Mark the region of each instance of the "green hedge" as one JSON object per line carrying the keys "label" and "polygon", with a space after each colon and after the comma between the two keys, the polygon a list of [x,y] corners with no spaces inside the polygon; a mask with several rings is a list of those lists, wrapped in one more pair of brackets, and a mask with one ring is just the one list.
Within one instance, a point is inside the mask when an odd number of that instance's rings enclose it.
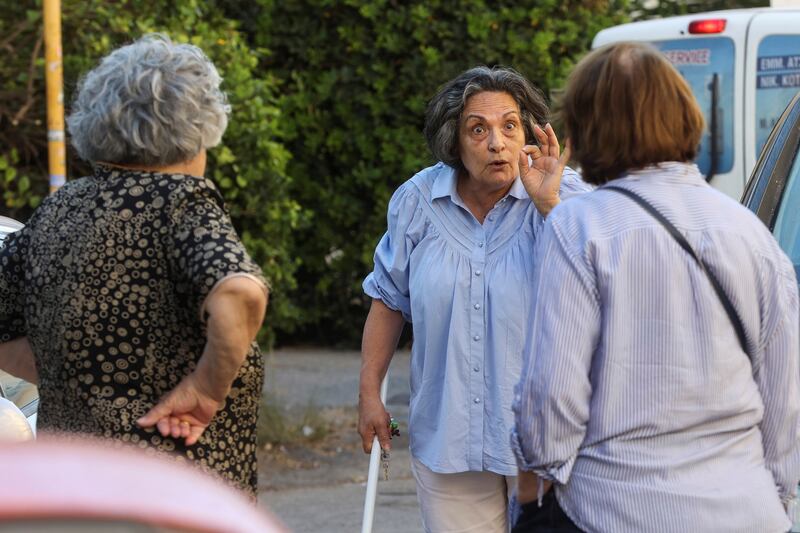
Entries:
{"label": "green hedge", "polygon": [[[221,70],[234,112],[222,146],[210,152],[209,176],[216,181],[229,203],[236,227],[274,286],[264,335],[267,342],[357,346],[368,303],[361,292],[361,280],[371,270],[373,249],[385,228],[385,207],[395,187],[432,162],[421,134],[426,103],[440,85],[463,70],[479,64],[514,66],[550,95],[585,51],[598,30],[628,20],[628,11],[641,18],[726,7],[763,4],[765,0],[662,1],[655,4],[641,0],[408,0],[219,0],[63,1],[65,95],[68,103],[78,77],[112,49],[152,30],[201,46]],[[4,56],[0,66],[0,213],[25,219],[46,192],[47,184],[41,1],[0,0],[0,45]],[[69,177],[78,177],[89,170],[68,151]]]}

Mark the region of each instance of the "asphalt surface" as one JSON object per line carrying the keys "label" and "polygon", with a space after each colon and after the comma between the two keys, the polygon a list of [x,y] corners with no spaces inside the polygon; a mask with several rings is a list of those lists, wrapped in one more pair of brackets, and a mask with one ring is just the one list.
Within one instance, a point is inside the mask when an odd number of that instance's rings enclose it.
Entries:
{"label": "asphalt surface", "polygon": [[[317,467],[277,472],[259,498],[259,503],[281,519],[294,532],[351,533],[361,531],[369,457],[361,452],[357,439],[353,438],[337,450],[338,454]],[[267,357],[265,391],[290,409],[313,405],[322,408],[339,408],[355,417],[360,359],[359,353],[310,349],[275,351]],[[414,482],[410,470],[407,435],[403,434],[393,443],[389,481],[379,480],[373,532],[378,533],[422,532]],[[407,428],[409,352],[399,352],[393,359],[390,369],[387,407],[403,428]]]}

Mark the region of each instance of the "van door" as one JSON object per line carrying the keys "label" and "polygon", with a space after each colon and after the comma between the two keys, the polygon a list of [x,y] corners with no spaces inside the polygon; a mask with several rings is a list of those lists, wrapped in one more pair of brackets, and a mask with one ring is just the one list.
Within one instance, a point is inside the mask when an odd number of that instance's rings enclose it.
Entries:
{"label": "van door", "polygon": [[800,11],[776,11],[760,12],[753,17],[747,33],[745,92],[745,127],[745,158],[748,174],[754,167],[757,159],[767,140],[769,134],[789,102],[800,89]]}
{"label": "van door", "polygon": [[688,82],[706,119],[706,130],[702,137],[696,162],[700,170],[714,186],[732,196],[738,197],[744,185],[744,180],[735,175],[735,167],[741,166],[741,150],[736,149],[741,145],[736,138],[740,128],[735,124],[742,119],[736,115],[736,46],[733,38],[721,35],[658,41],[653,43],[670,61]]}

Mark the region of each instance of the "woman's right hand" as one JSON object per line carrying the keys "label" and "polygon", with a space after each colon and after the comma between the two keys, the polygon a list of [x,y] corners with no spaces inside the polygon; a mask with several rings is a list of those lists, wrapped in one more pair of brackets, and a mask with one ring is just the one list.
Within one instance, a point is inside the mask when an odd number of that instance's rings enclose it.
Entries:
{"label": "woman's right hand", "polygon": [[[528,194],[539,212],[546,217],[549,213],[560,201],[559,193],[562,175],[570,156],[570,144],[568,139],[564,152],[561,154],[559,143],[552,126],[548,123],[543,130],[539,125],[534,126],[534,133],[540,146],[528,145],[523,147],[519,155],[519,168],[521,180]],[[529,156],[531,161],[529,165]]]}
{"label": "woman's right hand", "polygon": [[390,415],[386,410],[384,405],[379,396],[366,397],[360,396],[359,401],[359,413],[358,430],[362,440],[362,446],[365,453],[371,453],[374,437],[377,435],[382,450],[390,451]]}

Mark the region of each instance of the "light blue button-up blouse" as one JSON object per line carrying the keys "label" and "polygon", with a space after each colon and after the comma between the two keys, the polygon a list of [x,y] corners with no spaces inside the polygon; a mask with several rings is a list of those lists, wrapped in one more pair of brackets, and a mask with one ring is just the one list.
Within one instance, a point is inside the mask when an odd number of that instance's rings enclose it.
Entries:
{"label": "light blue button-up blouse", "polygon": [[[508,439],[514,421],[511,406],[514,386],[520,378],[523,345],[530,322],[527,314],[533,295],[534,244],[543,222],[519,179],[479,224],[457,193],[456,171],[441,163],[419,172],[396,191],[388,206],[388,229],[376,248],[374,270],[363,282],[365,293],[397,311],[412,323],[414,340],[411,359],[409,429],[411,454],[434,472],[445,473],[488,470],[503,475],[516,475],[516,461]],[[566,168],[561,187],[561,199],[590,189],[573,170]]]}

